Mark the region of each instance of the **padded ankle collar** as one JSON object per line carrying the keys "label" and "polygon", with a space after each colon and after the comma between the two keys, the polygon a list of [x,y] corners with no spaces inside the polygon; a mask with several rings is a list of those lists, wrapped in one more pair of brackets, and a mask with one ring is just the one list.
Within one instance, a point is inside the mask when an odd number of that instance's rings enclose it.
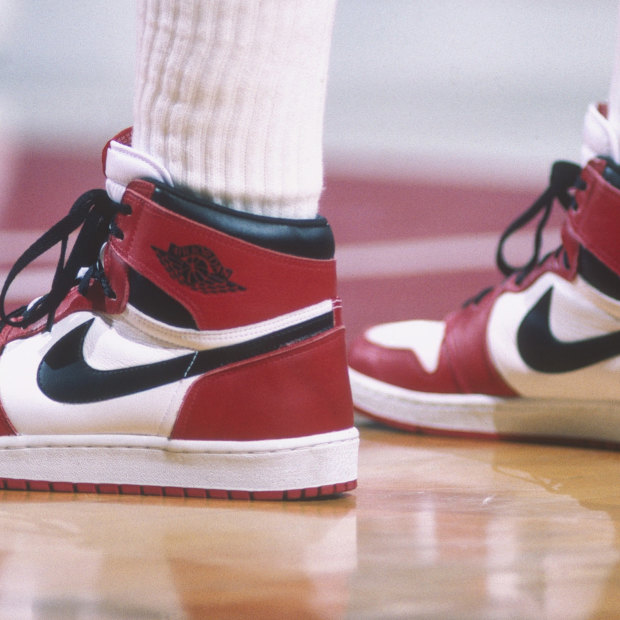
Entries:
{"label": "padded ankle collar", "polygon": [[234,237],[266,249],[304,258],[321,259],[331,259],[334,255],[334,237],[327,220],[321,216],[308,220],[274,218],[237,211],[217,204],[204,197],[197,196],[185,189],[173,188],[158,181],[152,181],[154,188],[151,199],[158,204],[182,216]]}
{"label": "padded ankle collar", "polygon": [[[122,202],[131,208],[125,213],[119,213],[114,222],[120,234],[111,236],[104,259],[107,267],[116,256],[128,274],[134,271],[186,309],[192,317],[189,325],[201,330],[226,329],[268,320],[336,297],[336,276],[334,259],[319,260],[274,250],[259,242],[253,243],[232,233],[239,219],[256,225],[255,217],[246,218],[226,209],[218,220],[216,208],[195,206],[195,211],[204,210],[205,218],[185,207],[193,201],[176,200],[168,191],[157,192],[159,197],[171,198],[167,203],[175,205],[176,212],[154,200],[155,185],[148,181],[134,181],[127,187]],[[299,237],[307,243],[304,226],[297,228],[293,223],[289,228],[302,231]],[[292,235],[287,235],[285,226],[282,236],[290,244]],[[248,229],[258,238],[257,225]],[[115,278],[112,284],[115,291],[120,287]],[[214,225],[204,223],[211,215]],[[277,219],[273,227],[279,229]]]}

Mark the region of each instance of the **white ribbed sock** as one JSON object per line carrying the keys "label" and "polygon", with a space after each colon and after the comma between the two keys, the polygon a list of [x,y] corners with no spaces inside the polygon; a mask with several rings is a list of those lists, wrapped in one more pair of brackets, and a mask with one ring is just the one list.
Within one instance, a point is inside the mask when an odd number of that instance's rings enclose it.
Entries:
{"label": "white ribbed sock", "polygon": [[138,43],[133,143],[134,147],[158,159],[170,172],[176,184],[187,186],[233,208],[277,217],[310,218],[315,216],[323,183],[322,140],[326,80],[335,0],[140,0],[138,14],[140,31]]}

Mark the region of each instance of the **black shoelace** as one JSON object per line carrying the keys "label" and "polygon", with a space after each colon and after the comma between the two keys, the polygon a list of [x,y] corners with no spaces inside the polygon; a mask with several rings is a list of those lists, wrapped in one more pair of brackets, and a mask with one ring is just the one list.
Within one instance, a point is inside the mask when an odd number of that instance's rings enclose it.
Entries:
{"label": "black shoelace", "polygon": [[[0,330],[6,325],[23,328],[47,316],[47,330],[52,327],[56,310],[71,289],[77,285],[80,293],[85,294],[93,281],[99,281],[106,296],[115,297],[114,293],[106,277],[99,258],[100,250],[110,234],[121,238],[122,233],[114,223],[114,218],[117,213],[128,213],[129,207],[112,202],[104,190],[92,190],[82,195],[74,204],[67,215],[58,222],[29,247],[18,259],[9,272],[0,294]],[[60,253],[50,291],[32,302],[7,314],[6,309],[6,297],[10,286],[20,272],[40,256],[60,242]],[[67,247],[70,235],[81,227],[66,262]]]}
{"label": "black shoelace", "polygon": [[[571,188],[585,189],[585,184],[579,175],[581,168],[575,164],[563,161],[553,163],[549,186],[541,196],[522,214],[513,221],[501,235],[496,254],[496,264],[501,273],[507,278],[515,275],[515,280],[519,285],[533,269],[547,258],[549,254],[541,258],[541,252],[544,229],[551,214],[556,199],[565,210],[576,207]],[[510,236],[530,223],[539,217],[534,236],[534,246],[530,259],[523,265],[512,265],[505,259],[504,248],[506,243]],[[490,287],[483,290],[479,294],[465,302],[466,305],[479,303],[494,287]],[[562,246],[555,253],[562,251]]]}

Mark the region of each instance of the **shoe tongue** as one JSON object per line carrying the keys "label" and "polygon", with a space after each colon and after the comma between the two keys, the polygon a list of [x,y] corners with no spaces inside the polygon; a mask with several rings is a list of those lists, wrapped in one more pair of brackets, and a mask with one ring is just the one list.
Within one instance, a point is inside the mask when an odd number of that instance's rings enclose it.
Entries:
{"label": "shoe tongue", "polygon": [[583,130],[583,140],[581,153],[582,159],[582,166],[585,166],[592,159],[596,157],[606,157],[610,158],[614,161],[620,163],[620,146],[618,136],[607,118],[607,106],[604,104],[591,104],[588,108],[585,116]]}
{"label": "shoe tongue", "polygon": [[106,178],[106,190],[110,198],[114,201],[120,203],[127,186],[132,180],[148,178],[162,182],[172,187],[174,185],[170,174],[163,165],[148,154],[137,150],[131,146],[131,129],[122,132],[109,141],[103,151],[103,165]]}

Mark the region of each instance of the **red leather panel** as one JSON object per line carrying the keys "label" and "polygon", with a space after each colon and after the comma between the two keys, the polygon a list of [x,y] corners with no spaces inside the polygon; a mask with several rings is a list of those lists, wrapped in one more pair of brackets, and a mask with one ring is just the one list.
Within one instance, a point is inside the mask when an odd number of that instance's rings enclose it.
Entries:
{"label": "red leather panel", "polygon": [[617,273],[620,274],[620,191],[601,177],[606,164],[603,160],[592,160],[582,172],[582,177],[588,187],[584,190],[578,190],[575,195],[579,206],[578,210],[569,212],[569,228],[582,245]]}
{"label": "red leather panel", "polygon": [[[300,258],[263,249],[189,220],[157,205],[143,195],[148,193],[147,183],[137,182],[130,185],[123,200],[132,207],[132,215],[118,217],[117,222],[123,231],[124,239],[111,239],[110,246],[125,262],[183,304],[193,315],[199,329],[222,329],[261,321],[334,297],[336,293],[335,262]],[[211,252],[228,272],[230,281],[240,286],[235,290],[223,292],[207,293],[194,289],[171,276],[158,258],[155,248],[167,252],[172,244],[178,248],[199,246]]]}
{"label": "red leather panel", "polygon": [[349,363],[352,368],[361,373],[389,384],[411,390],[436,393],[456,393],[460,390],[443,355],[436,371],[429,374],[422,365],[411,349],[392,349],[379,346],[365,339],[358,339],[352,345],[349,352]]}
{"label": "red leather panel", "polygon": [[490,294],[477,305],[472,304],[449,316],[446,321],[446,335],[442,349],[442,360],[447,359],[447,364],[459,388],[456,393],[484,394],[500,396],[515,396],[516,394],[503,380],[495,369],[490,359],[486,342],[486,329],[492,304],[496,296]]}
{"label": "red leather panel", "polygon": [[4,436],[15,435],[17,434],[14,428],[8,418],[4,410],[0,404],[0,436]]}
{"label": "red leather panel", "polygon": [[347,371],[343,328],[337,328],[305,342],[216,371],[198,380],[187,393],[171,436],[173,438],[211,440],[256,440],[298,437],[350,428],[353,424],[353,409]]}

